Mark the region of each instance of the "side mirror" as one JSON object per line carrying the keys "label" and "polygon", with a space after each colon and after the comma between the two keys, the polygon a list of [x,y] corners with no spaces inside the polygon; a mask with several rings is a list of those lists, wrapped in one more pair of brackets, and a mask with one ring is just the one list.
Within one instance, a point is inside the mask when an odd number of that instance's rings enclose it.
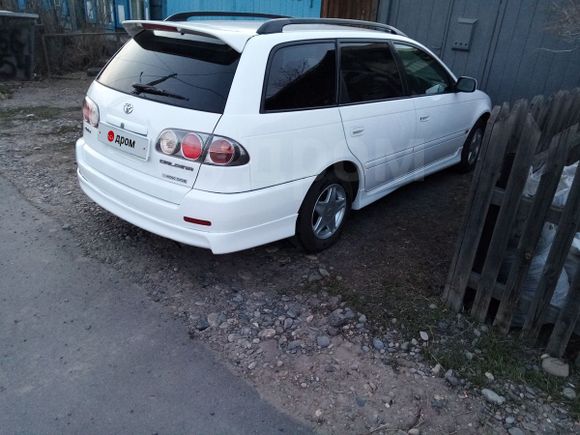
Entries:
{"label": "side mirror", "polygon": [[455,91],[458,92],[466,92],[470,93],[475,91],[477,87],[477,80],[473,78],[465,76],[461,76],[456,83],[455,87]]}

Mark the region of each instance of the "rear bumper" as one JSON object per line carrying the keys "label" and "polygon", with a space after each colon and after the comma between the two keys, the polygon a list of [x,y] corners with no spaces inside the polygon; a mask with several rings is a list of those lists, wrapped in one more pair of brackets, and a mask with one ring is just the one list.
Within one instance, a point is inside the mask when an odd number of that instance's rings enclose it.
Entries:
{"label": "rear bumper", "polygon": [[[209,249],[216,254],[235,252],[289,237],[294,236],[297,212],[305,195],[314,179],[313,177],[254,191],[232,194],[224,194],[201,191],[193,189],[186,194],[180,204],[167,202],[134,189],[97,170],[89,165],[84,157],[87,152],[94,152],[81,137],[76,144],[79,183],[82,189],[92,200],[110,212],[135,225],[156,234],[185,244]],[[212,226],[205,226],[184,222],[184,216],[211,221]],[[119,170],[112,161],[110,171]],[[122,171],[132,171],[128,167]]]}

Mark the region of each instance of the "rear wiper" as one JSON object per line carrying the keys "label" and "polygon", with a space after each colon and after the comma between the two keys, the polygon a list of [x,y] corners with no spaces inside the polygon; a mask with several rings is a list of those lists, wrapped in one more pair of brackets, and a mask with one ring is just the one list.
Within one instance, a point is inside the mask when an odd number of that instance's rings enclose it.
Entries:
{"label": "rear wiper", "polygon": [[177,77],[178,74],[177,73],[173,73],[162,77],[158,79],[152,81],[148,83],[146,85],[155,86],[171,78]]}
{"label": "rear wiper", "polygon": [[135,90],[134,94],[146,93],[178,99],[183,100],[188,100],[188,99],[180,95],[175,94],[159,89],[154,86],[146,84],[138,83],[134,83],[131,85]]}

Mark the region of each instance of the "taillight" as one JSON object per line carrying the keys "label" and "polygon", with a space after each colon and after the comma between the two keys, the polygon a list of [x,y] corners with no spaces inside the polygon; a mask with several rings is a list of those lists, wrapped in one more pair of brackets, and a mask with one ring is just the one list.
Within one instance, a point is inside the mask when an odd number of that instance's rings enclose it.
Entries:
{"label": "taillight", "polygon": [[142,23],[141,25],[144,30],[155,30],[171,32],[176,32],[178,31],[177,27],[164,24],[146,23]]}
{"label": "taillight", "polygon": [[183,156],[188,159],[193,160],[197,160],[201,155],[203,151],[203,142],[199,135],[195,133],[189,133],[184,136],[181,142],[181,151]]}
{"label": "taillight", "polygon": [[205,164],[221,166],[237,166],[245,164],[249,161],[249,156],[245,149],[234,140],[221,136],[205,134],[200,132],[175,129],[167,129],[162,131],[157,140],[156,145],[157,150],[163,154],[192,161],[199,161]]}
{"label": "taillight", "polygon": [[209,143],[208,150],[205,156],[204,163],[219,166],[237,166],[245,164],[249,161],[249,155],[242,145],[231,139],[225,137],[214,135]]}
{"label": "taillight", "polygon": [[159,148],[164,154],[171,155],[175,154],[178,149],[178,138],[176,134],[171,129],[163,131],[158,140]]}
{"label": "taillight", "polygon": [[88,123],[95,128],[98,127],[99,121],[99,110],[97,104],[90,99],[89,97],[85,97],[83,104],[83,120]]}
{"label": "taillight", "polygon": [[235,148],[233,144],[229,141],[225,139],[214,139],[209,147],[208,154],[206,158],[206,162],[211,163],[217,165],[227,165],[234,159],[235,155]]}

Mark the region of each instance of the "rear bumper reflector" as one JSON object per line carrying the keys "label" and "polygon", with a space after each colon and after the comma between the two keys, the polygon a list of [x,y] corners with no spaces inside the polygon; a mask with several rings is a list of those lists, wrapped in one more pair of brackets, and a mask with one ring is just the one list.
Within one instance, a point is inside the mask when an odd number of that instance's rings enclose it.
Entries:
{"label": "rear bumper reflector", "polygon": [[185,222],[191,223],[199,225],[207,226],[211,226],[211,222],[206,220],[198,219],[190,217],[184,216],[184,218],[183,218]]}

